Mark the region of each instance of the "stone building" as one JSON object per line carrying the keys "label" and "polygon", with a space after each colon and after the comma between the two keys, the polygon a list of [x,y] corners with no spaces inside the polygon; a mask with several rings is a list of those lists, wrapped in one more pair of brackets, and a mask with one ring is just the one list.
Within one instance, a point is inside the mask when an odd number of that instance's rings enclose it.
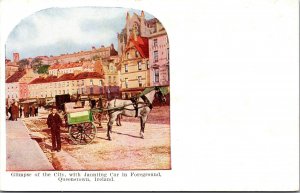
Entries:
{"label": "stone building", "polygon": [[157,31],[157,26],[162,24],[155,18],[149,19],[150,20],[145,19],[145,15],[143,10],[139,16],[135,12],[132,16],[127,12],[126,18],[126,22],[125,26],[119,34],[118,32],[118,52],[120,56],[121,56],[130,38],[132,31],[135,30],[137,36],[145,37],[149,37],[149,36]]}
{"label": "stone building", "polygon": [[104,80],[103,74],[96,72],[82,72],[80,73],[72,73],[64,74],[59,77],[55,76],[39,77],[30,82],[28,86],[30,92],[30,98],[38,98],[55,97],[55,95],[65,94],[69,94],[71,95],[76,94],[91,95],[95,94],[99,94]]}
{"label": "stone building", "polygon": [[111,46],[105,47],[102,45],[100,48],[92,47],[92,49],[87,51],[83,51],[65,54],[62,54],[58,56],[50,56],[48,59],[48,63],[46,64],[52,65],[58,63],[63,64],[70,63],[74,63],[85,60],[94,60],[98,58],[106,58],[112,56],[118,55],[118,53],[115,49],[113,44],[109,45]]}
{"label": "stone building", "polygon": [[169,43],[167,34],[163,26],[160,30],[155,33],[151,34],[149,38],[149,58],[151,83],[150,86],[164,86],[169,85],[170,78],[169,67]]}
{"label": "stone building", "polygon": [[5,86],[6,94],[6,98],[8,99],[12,99],[16,100],[25,99],[29,98],[29,94],[28,83],[32,81],[37,76],[33,71],[32,69],[24,69],[26,70],[16,72],[12,75],[6,80],[6,88]]}
{"label": "stone building", "polygon": [[145,87],[150,86],[149,60],[149,55],[148,38],[139,36],[133,31],[131,36],[128,41],[120,60],[121,80],[121,86],[122,98],[129,98],[132,96],[137,94],[142,91]]}

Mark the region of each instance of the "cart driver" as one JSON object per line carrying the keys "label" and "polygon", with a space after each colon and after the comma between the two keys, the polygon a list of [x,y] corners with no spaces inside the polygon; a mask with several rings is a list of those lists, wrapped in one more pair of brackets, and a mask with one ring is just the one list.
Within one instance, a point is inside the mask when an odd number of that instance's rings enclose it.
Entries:
{"label": "cart driver", "polygon": [[62,120],[57,112],[57,108],[55,107],[53,107],[51,112],[48,116],[47,121],[48,128],[50,128],[51,132],[52,146],[52,150],[50,151],[58,151],[58,153],[61,149],[61,140],[60,131],[60,127],[62,124]]}

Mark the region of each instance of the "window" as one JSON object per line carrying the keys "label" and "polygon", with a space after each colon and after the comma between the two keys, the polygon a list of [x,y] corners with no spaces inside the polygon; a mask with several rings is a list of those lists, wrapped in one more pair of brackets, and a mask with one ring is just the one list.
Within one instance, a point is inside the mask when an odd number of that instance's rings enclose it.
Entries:
{"label": "window", "polygon": [[125,78],[125,87],[128,88],[128,78]]}
{"label": "window", "polygon": [[157,39],[153,39],[153,45],[154,47],[158,46],[157,41]]}
{"label": "window", "polygon": [[84,88],[81,88],[81,93],[84,94]]}
{"label": "window", "polygon": [[138,70],[142,70],[142,62],[140,60],[138,63]]}
{"label": "window", "polygon": [[80,85],[84,86],[84,80],[82,80],[82,84]]}
{"label": "window", "polygon": [[72,81],[72,85],[73,87],[75,83],[73,82],[75,81]]}
{"label": "window", "polygon": [[142,77],[140,76],[138,76],[138,83],[139,87],[142,87]]}
{"label": "window", "polygon": [[147,69],[151,68],[150,67],[149,61],[147,60],[146,64],[147,62]]}
{"label": "window", "polygon": [[81,94],[80,91],[79,87],[77,90],[77,94]]}
{"label": "window", "polygon": [[99,85],[101,88],[102,84],[102,80],[99,80]]}
{"label": "window", "polygon": [[90,94],[93,94],[93,87],[90,87]]}
{"label": "window", "polygon": [[65,86],[65,82],[63,82],[62,85],[63,88]]}
{"label": "window", "polygon": [[154,62],[158,62],[158,51],[154,51],[153,56],[154,54]]}
{"label": "window", "polygon": [[108,83],[111,83],[111,76],[109,76],[108,79]]}
{"label": "window", "polygon": [[129,59],[129,57],[130,53],[128,51],[126,55],[127,59]]}
{"label": "window", "polygon": [[69,82],[68,80],[66,84],[67,86],[68,88],[69,86]]}
{"label": "window", "polygon": [[113,80],[113,82],[116,83],[116,77],[114,75]]}
{"label": "window", "polygon": [[59,90],[59,94],[61,94],[61,90]]}
{"label": "window", "polygon": [[135,51],[135,57],[138,58],[139,56],[139,55],[138,51]]}
{"label": "window", "polygon": [[94,80],[90,79],[90,85],[93,85],[93,81]]}
{"label": "window", "polygon": [[63,94],[65,94],[65,90],[63,90]]}
{"label": "window", "polygon": [[154,69],[154,82],[159,82],[159,69]]}
{"label": "window", "polygon": [[128,64],[125,64],[125,72],[128,72]]}
{"label": "window", "polygon": [[77,80],[77,86],[79,86],[79,80]]}

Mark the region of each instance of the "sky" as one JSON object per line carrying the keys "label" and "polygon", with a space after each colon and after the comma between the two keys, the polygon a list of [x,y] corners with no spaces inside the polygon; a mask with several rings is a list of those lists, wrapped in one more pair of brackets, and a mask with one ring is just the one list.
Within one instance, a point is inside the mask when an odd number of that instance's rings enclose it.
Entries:
{"label": "sky", "polygon": [[[52,8],[39,11],[23,19],[13,30],[8,37],[6,44],[6,58],[11,59],[14,52],[18,52],[21,59],[31,57],[57,55],[76,52],[83,50],[90,50],[92,46],[99,47],[102,45],[109,46],[112,42],[117,49],[117,33],[121,31],[125,26],[126,14],[128,10],[131,16],[134,12],[140,15],[140,10],[117,8],[85,7],[80,8]],[[145,12],[146,19],[154,18],[153,16]]]}

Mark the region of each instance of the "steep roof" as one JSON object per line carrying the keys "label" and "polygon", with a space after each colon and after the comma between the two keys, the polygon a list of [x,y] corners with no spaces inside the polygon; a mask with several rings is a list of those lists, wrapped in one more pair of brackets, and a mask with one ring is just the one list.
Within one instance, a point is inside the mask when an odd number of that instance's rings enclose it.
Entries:
{"label": "steep roof", "polygon": [[6,83],[10,83],[17,82],[26,74],[26,71],[24,70],[22,71],[18,71],[14,73],[14,74],[9,77],[8,78],[6,81]]}
{"label": "steep roof", "polygon": [[[131,42],[133,44],[135,48],[136,48],[143,58],[148,58],[149,56],[149,55],[148,38],[139,36],[138,35],[135,41],[133,37],[130,37],[130,39],[128,43],[128,46]],[[131,48],[129,47],[127,47],[126,51]]]}
{"label": "steep roof", "polygon": [[104,78],[103,75],[100,74],[96,72],[83,72],[76,75],[72,74],[74,73],[63,74],[63,75],[59,77],[55,76],[51,76],[45,77],[47,78],[41,77],[37,78],[30,82],[30,84],[38,84],[43,83],[56,82],[72,80],[78,80],[92,78],[99,78],[103,79]]}
{"label": "steep roof", "polygon": [[97,72],[83,72],[79,74],[78,74],[73,78],[77,80],[81,79],[94,78],[103,78],[103,75],[101,75]]}

